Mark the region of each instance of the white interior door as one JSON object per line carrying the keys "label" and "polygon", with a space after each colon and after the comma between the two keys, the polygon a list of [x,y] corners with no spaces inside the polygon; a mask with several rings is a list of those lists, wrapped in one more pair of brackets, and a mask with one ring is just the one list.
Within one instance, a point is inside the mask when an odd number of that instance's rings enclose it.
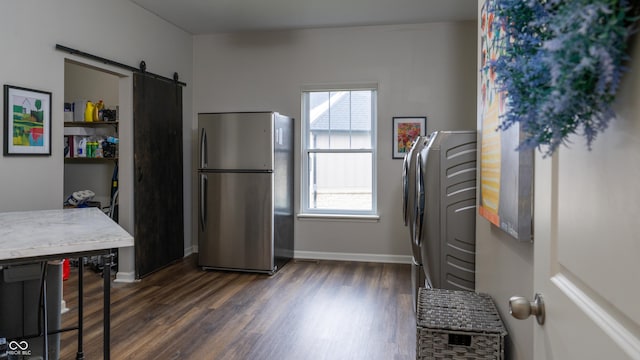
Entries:
{"label": "white interior door", "polygon": [[535,192],[535,228],[534,289],[544,297],[546,316],[544,325],[534,325],[534,359],[553,359],[557,360],[576,359],[640,359],[640,126],[637,105],[631,105],[627,120],[623,118],[613,123],[604,135],[599,136],[592,151],[588,151],[580,139],[575,139],[572,149],[562,147],[553,158],[544,159],[540,156],[536,159]]}

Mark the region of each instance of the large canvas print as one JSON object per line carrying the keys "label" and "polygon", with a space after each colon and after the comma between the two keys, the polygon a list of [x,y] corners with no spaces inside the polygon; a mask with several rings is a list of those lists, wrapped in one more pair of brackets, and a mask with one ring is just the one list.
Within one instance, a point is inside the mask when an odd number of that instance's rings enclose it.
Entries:
{"label": "large canvas print", "polygon": [[523,241],[532,241],[533,150],[515,151],[523,137],[522,133],[517,123],[504,131],[497,131],[501,116],[509,105],[507,96],[496,88],[495,76],[487,66],[489,61],[500,56],[500,44],[496,42],[497,35],[493,26],[494,16],[486,11],[491,0],[485,0],[481,9],[481,61],[479,114],[481,127],[480,136],[480,185],[479,214],[517,239]]}

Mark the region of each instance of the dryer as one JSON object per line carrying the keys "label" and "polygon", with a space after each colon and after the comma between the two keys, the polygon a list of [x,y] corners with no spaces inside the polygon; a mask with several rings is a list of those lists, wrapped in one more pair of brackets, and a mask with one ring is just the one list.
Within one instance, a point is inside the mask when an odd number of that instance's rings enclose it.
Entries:
{"label": "dryer", "polygon": [[475,291],[475,261],[476,175],[477,133],[473,131],[438,131],[431,134],[425,146],[416,153],[414,208],[416,244],[420,250],[425,279],[425,287],[471,291]]}

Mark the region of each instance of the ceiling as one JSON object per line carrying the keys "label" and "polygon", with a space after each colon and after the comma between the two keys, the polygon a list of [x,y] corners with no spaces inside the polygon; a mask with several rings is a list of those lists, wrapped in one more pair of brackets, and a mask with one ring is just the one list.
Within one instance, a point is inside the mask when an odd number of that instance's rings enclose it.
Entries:
{"label": "ceiling", "polygon": [[477,0],[179,0],[130,0],[134,3],[192,34],[206,34],[220,32],[278,30],[308,28],[356,26],[473,20],[477,17]]}

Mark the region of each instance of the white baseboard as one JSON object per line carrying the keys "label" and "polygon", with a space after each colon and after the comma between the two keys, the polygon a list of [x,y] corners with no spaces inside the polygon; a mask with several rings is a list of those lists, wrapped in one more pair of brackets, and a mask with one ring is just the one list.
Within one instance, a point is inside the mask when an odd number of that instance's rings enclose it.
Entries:
{"label": "white baseboard", "polygon": [[313,251],[294,251],[294,259],[302,259],[325,260],[348,261],[368,262],[387,263],[391,263],[412,264],[412,256],[408,255],[383,255],[377,254],[355,253],[317,252]]}
{"label": "white baseboard", "polygon": [[[320,252],[312,251],[300,251],[294,250],[294,259],[330,260],[341,261],[375,262],[382,263],[388,263],[413,264],[412,255],[383,255],[377,254],[355,253]],[[198,253],[198,246],[194,244],[192,253]]]}
{"label": "white baseboard", "polygon": [[[135,273],[133,272],[122,272],[118,271],[115,278],[114,282],[117,283],[131,283],[139,281],[135,277]],[[197,251],[197,247],[195,245],[194,247],[186,248],[184,249],[185,253],[185,257],[190,255]]]}
{"label": "white baseboard", "polygon": [[122,272],[118,271],[116,274],[116,278],[115,278],[114,282],[119,283],[131,283],[136,282],[135,276],[135,272]]}
{"label": "white baseboard", "polygon": [[61,314],[65,314],[66,313],[70,310],[66,305],[66,302],[63,298],[61,301]]}
{"label": "white baseboard", "polygon": [[184,257],[186,257],[198,251],[194,251],[194,246],[190,246],[192,247],[188,247],[184,248]]}

